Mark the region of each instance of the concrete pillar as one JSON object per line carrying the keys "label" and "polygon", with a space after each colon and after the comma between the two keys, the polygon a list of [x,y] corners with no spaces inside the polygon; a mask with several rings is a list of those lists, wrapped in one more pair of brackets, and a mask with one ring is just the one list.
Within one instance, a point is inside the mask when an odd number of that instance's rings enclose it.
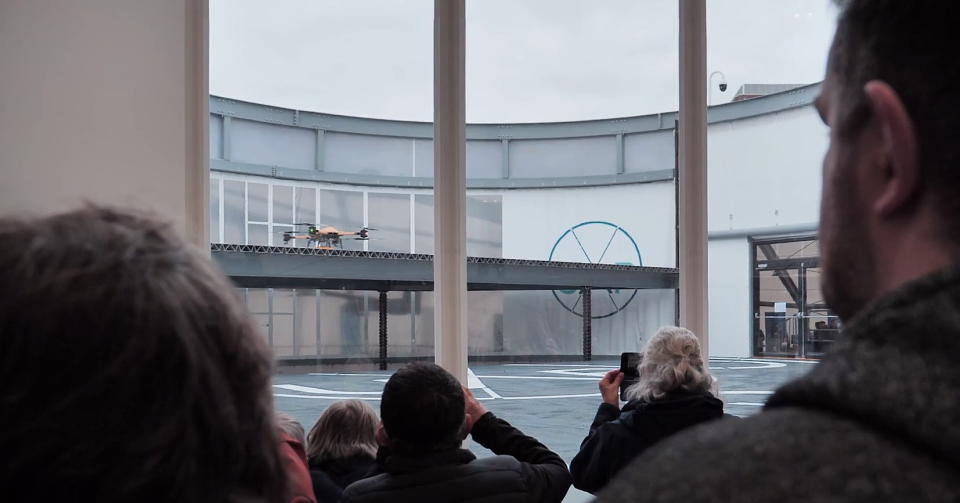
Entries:
{"label": "concrete pillar", "polygon": [[465,0],[435,0],[434,23],[434,221],[435,245],[434,274],[435,310],[434,317],[436,362],[454,375],[463,383],[467,383],[467,339],[466,316],[467,301],[466,282],[466,180],[465,155]]}
{"label": "concrete pillar", "polygon": [[708,356],[707,221],[707,170],[706,59],[706,0],[680,0],[679,7],[680,52],[679,167],[679,254],[680,284],[680,323],[694,332],[700,339],[704,356]]}
{"label": "concrete pillar", "polygon": [[208,228],[207,47],[208,6],[206,0],[177,0],[145,2],[122,0],[13,0],[0,2],[0,111],[0,214],[42,215],[74,208],[86,201],[148,210],[171,222],[177,230],[196,244],[208,247]]}

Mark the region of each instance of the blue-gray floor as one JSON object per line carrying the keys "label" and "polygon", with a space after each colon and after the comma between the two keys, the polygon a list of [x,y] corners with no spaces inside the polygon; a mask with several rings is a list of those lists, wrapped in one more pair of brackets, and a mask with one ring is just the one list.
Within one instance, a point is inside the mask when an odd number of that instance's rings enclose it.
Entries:
{"label": "blue-gray floor", "polygon": [[[605,372],[618,366],[618,360],[564,363],[472,365],[470,387],[489,409],[527,434],[535,437],[558,453],[569,462],[576,453],[600,402],[597,382]],[[354,398],[369,400],[374,409],[379,409],[379,396],[390,371],[370,371],[340,372],[334,371],[298,375],[280,375],[275,377],[274,390],[277,409],[287,412],[299,420],[308,430],[329,404],[339,399]],[[744,416],[758,412],[769,394],[780,385],[807,372],[815,364],[806,361],[754,359],[718,359],[710,359],[711,372],[718,378],[727,413]],[[469,445],[480,457],[491,453],[474,442]],[[568,500],[579,501],[584,497],[573,492]]]}

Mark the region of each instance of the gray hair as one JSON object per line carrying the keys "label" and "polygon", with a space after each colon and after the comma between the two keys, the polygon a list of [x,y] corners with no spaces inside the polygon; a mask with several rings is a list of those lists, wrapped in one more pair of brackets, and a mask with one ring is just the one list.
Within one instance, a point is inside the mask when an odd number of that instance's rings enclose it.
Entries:
{"label": "gray hair", "polygon": [[285,412],[277,411],[276,413],[277,427],[284,433],[303,444],[305,444],[305,430],[301,423]]}
{"label": "gray hair", "polygon": [[307,440],[307,455],[310,465],[333,459],[342,459],[360,455],[376,456],[377,448],[376,432],[380,421],[375,411],[363,400],[344,400],[332,403],[323,413],[310,431]]}
{"label": "gray hair", "polygon": [[642,400],[649,401],[661,399],[670,393],[681,390],[691,392],[702,392],[709,391],[714,380],[705,369],[699,341],[689,329],[670,326],[660,328],[648,342],[642,360],[638,366],[639,376],[638,382],[627,389],[625,395],[630,400]]}

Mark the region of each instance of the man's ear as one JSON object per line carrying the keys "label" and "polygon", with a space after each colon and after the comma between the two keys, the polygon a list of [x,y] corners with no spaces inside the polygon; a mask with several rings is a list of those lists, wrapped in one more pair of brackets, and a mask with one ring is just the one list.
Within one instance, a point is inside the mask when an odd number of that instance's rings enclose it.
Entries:
{"label": "man's ear", "polygon": [[864,90],[872,111],[872,117],[879,133],[880,149],[884,164],[882,185],[879,196],[874,202],[874,211],[880,216],[885,217],[895,214],[914,199],[922,185],[922,176],[919,158],[918,140],[915,126],[898,94],[888,83],[878,80],[872,80],[865,85]]}
{"label": "man's ear", "polygon": [[381,446],[386,447],[390,447],[391,443],[384,426],[382,421],[377,428],[376,437],[377,443]]}

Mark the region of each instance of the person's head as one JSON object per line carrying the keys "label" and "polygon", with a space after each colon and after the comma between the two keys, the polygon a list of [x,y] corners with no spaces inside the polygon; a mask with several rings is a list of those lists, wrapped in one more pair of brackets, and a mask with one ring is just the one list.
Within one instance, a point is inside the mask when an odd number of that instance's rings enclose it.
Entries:
{"label": "person's head", "polygon": [[960,66],[955,62],[956,27],[960,21],[960,3],[935,0],[838,0],[841,12],[829,57],[826,78],[816,107],[830,130],[830,147],[824,161],[820,232],[824,273],[823,291],[827,302],[843,319],[849,319],[872,299],[906,282],[956,261],[960,230],[960,146],[955,142],[960,133]]}
{"label": "person's head", "polygon": [[629,400],[640,400],[651,401],[661,399],[672,393],[683,391],[688,392],[702,392],[709,391],[712,385],[712,378],[705,370],[699,342],[696,336],[688,329],[677,327],[663,327],[648,341],[641,361],[638,366],[639,376],[638,381],[627,389],[626,396]]}
{"label": "person's head", "polygon": [[310,431],[307,440],[307,455],[309,463],[314,464],[329,460],[343,459],[363,455],[375,458],[377,450],[376,432],[379,422],[376,412],[363,400],[344,400],[335,402],[324,411]]}
{"label": "person's head", "polygon": [[381,402],[381,417],[384,429],[392,447],[399,452],[413,453],[426,452],[456,447],[462,441],[465,416],[465,400],[461,385],[455,377],[442,368],[432,363],[411,363],[397,370],[385,385]]}
{"label": "person's head", "polygon": [[295,440],[305,445],[306,441],[304,428],[301,423],[287,413],[280,411],[276,411],[276,420],[278,429],[283,433]]}
{"label": "person's head", "polygon": [[226,280],[202,253],[183,242],[165,225],[147,217],[100,207],[87,208],[39,219],[0,218],[0,450],[7,462],[0,464],[0,494],[17,501],[18,495],[42,493],[45,499],[55,500],[138,501],[278,501],[286,495],[286,481],[278,456],[270,381],[272,367],[268,349]]}

